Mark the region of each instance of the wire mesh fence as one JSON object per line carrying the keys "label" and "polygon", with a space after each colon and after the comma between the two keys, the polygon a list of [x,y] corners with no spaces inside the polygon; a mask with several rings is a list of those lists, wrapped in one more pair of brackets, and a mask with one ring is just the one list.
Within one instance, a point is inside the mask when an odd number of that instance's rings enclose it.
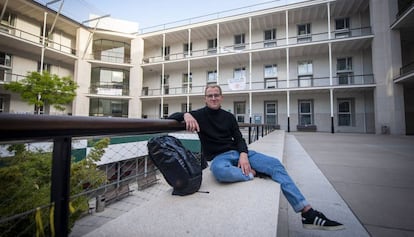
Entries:
{"label": "wire mesh fence", "polygon": [[[150,137],[163,134],[154,134],[150,135],[96,137],[80,138],[72,141],[70,181],[69,227],[72,228],[76,220],[95,212],[101,212],[108,206],[128,196],[135,190],[144,190],[158,182],[157,169],[148,157],[146,143]],[[0,208],[0,236],[55,236],[53,218],[54,204],[51,200],[51,182],[53,142],[33,142],[29,143],[0,144],[0,177],[1,181]],[[195,134],[183,134],[176,134],[188,148],[196,153],[200,151],[199,141]]]}

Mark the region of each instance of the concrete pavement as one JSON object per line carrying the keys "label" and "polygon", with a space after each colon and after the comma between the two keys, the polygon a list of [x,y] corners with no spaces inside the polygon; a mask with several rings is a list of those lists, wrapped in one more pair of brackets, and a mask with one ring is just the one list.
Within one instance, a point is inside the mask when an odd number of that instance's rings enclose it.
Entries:
{"label": "concrete pavement", "polygon": [[[359,134],[302,133],[291,133],[285,139],[289,141],[289,136],[294,136],[299,142],[328,180],[373,237],[403,237],[414,236],[414,136],[402,136]],[[289,168],[290,156],[286,159]]]}
{"label": "concrete pavement", "polygon": [[249,146],[253,149],[281,157],[290,174],[306,197],[315,208],[323,212],[329,217],[345,224],[346,229],[338,231],[320,231],[303,229],[300,220],[300,214],[296,214],[280,193],[279,185],[268,179],[256,179],[248,182],[225,185],[216,183],[209,170],[205,170],[203,184],[201,190],[210,191],[210,194],[197,193],[188,197],[176,197],[171,195],[171,188],[163,182],[143,191],[134,191],[131,196],[109,206],[101,213],[95,213],[77,222],[71,236],[232,236],[249,235],[264,236],[291,236],[413,236],[414,231],[413,208],[413,191],[414,137],[401,137],[355,134],[301,133],[288,133],[277,131]]}

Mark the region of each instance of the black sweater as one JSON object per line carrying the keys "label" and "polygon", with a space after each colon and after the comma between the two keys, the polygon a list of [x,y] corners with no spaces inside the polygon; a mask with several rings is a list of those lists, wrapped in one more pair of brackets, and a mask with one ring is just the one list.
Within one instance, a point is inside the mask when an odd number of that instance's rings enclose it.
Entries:
{"label": "black sweater", "polygon": [[[233,114],[222,109],[215,110],[211,109],[206,106],[197,110],[189,112],[197,121],[201,130],[198,134],[201,144],[203,157],[209,161],[217,155],[230,150],[236,150],[240,152],[247,152],[248,151],[246,143],[242,136],[237,122]],[[184,113],[174,113],[167,118],[172,119],[182,122],[184,119]]]}

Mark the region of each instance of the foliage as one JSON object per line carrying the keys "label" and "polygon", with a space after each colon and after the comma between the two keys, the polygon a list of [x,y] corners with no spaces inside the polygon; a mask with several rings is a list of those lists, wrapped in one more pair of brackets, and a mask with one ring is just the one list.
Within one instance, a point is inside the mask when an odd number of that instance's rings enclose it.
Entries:
{"label": "foliage", "polygon": [[[49,211],[51,183],[52,155],[50,152],[33,152],[16,145],[9,149],[15,152],[15,156],[7,158],[1,158],[3,164],[0,168],[0,219],[21,214],[41,206],[41,217],[42,221],[45,225],[45,233],[49,233]],[[106,183],[106,177],[105,173],[99,170],[94,162],[99,161],[109,143],[109,138],[98,141],[91,151],[89,155],[79,162],[72,163],[71,168],[71,185],[70,189],[71,195],[78,194],[84,190],[83,183],[89,183],[90,188],[96,188]],[[29,214],[0,224],[0,233],[4,233],[8,236],[33,236],[35,232],[35,222],[34,213]],[[71,204],[74,208],[76,212],[71,213],[69,226],[72,227],[76,220],[80,218],[88,209],[88,203],[89,197],[84,196],[80,196],[71,200]]]}
{"label": "foliage", "polygon": [[20,94],[22,99],[27,102],[31,105],[35,105],[39,108],[45,104],[52,105],[57,109],[62,111],[65,110],[65,105],[66,105],[73,101],[76,95],[76,90],[78,86],[70,77],[60,77],[54,74],[52,75],[48,72],[44,70],[42,74],[34,71],[29,73],[25,78],[19,81],[13,81],[9,83],[4,85],[5,90],[6,89]]}

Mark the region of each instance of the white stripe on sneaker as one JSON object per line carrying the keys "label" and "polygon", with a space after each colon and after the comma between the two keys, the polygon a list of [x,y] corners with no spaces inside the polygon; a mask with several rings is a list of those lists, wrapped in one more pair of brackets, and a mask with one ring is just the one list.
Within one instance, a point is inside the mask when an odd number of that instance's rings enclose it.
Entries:
{"label": "white stripe on sneaker", "polygon": [[315,217],[313,224],[315,225],[324,226],[324,225],[326,221],[324,219],[317,217]]}

